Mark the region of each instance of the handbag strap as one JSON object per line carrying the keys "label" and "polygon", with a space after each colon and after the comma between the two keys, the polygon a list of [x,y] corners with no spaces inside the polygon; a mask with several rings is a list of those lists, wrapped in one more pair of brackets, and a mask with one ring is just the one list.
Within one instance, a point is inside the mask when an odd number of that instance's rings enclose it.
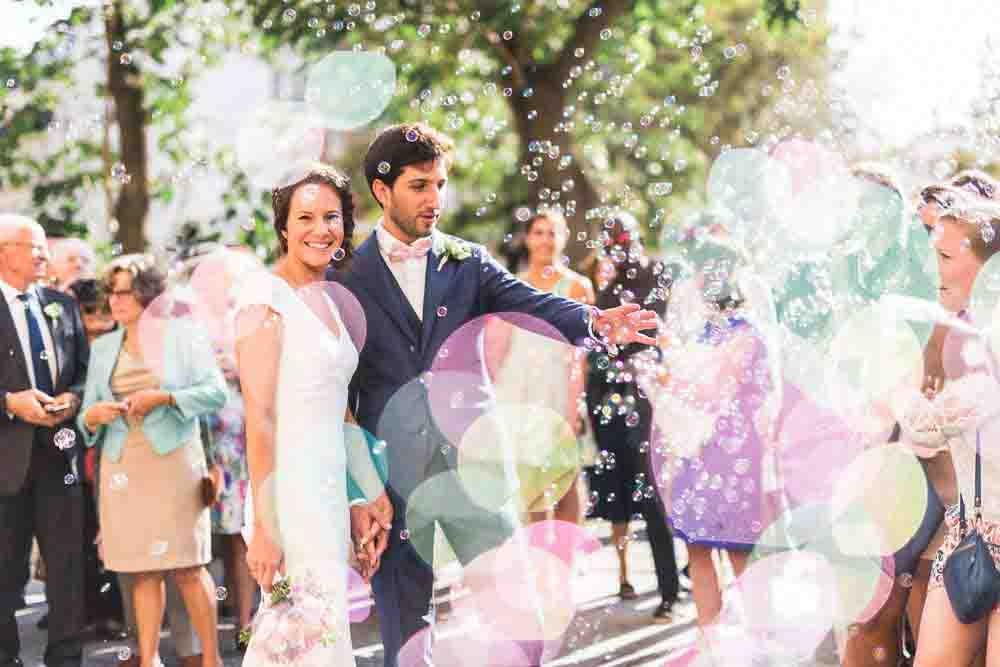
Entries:
{"label": "handbag strap", "polygon": [[[981,488],[982,484],[981,459],[981,439],[980,432],[977,428],[976,439],[976,445],[974,475],[974,504],[973,508],[976,525],[978,526],[981,515]],[[960,494],[959,505],[959,517],[960,539],[965,539],[967,528],[965,509],[964,495]]]}
{"label": "handbag strap", "polygon": [[974,494],[974,509],[977,526],[981,517],[981,506],[982,502],[981,495],[981,479],[982,475],[981,470],[981,441],[979,428],[977,429],[976,438],[975,469]]}

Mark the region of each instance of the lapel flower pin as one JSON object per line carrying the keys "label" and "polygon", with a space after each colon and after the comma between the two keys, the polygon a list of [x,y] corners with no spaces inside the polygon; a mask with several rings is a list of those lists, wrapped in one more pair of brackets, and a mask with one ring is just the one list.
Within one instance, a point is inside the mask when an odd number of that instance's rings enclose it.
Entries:
{"label": "lapel flower pin", "polygon": [[63,315],[63,308],[61,304],[57,302],[53,302],[46,305],[43,310],[46,316],[54,323]]}
{"label": "lapel flower pin", "polygon": [[468,244],[456,238],[442,234],[436,234],[433,246],[435,254],[441,256],[437,269],[439,272],[449,259],[453,259],[456,261],[461,261],[471,256],[472,252]]}

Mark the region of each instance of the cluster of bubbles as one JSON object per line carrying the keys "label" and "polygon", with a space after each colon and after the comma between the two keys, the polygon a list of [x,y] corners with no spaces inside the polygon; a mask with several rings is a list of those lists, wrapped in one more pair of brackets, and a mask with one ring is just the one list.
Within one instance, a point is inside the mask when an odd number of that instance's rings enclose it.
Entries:
{"label": "cluster of bubbles", "polygon": [[[672,279],[670,308],[661,331],[663,362],[649,364],[639,378],[654,404],[653,454],[655,483],[675,529],[691,537],[753,546],[749,568],[737,579],[703,651],[678,656],[671,664],[702,664],[708,657],[731,664],[752,664],[751,656],[808,660],[829,631],[857,627],[880,611],[894,585],[912,586],[912,574],[895,572],[895,556],[917,535],[927,506],[927,482],[913,450],[886,442],[898,422],[911,443],[941,432],[956,436],[978,427],[991,435],[995,410],[973,397],[995,395],[999,385],[988,360],[993,354],[998,282],[992,258],[978,273],[965,321],[939,306],[934,246],[943,235],[939,222],[926,230],[904,196],[870,169],[850,169],[838,155],[815,143],[795,139],[762,149],[730,149],[721,154],[708,175],[708,209],[664,232],[665,266]],[[937,405],[922,394],[925,350],[935,327],[945,331],[943,370],[950,382]],[[979,224],[983,244],[994,241],[993,225]],[[749,535],[733,535],[736,524],[747,526]],[[875,660],[886,659],[886,648],[877,646]],[[952,415],[936,406],[953,405]]]}

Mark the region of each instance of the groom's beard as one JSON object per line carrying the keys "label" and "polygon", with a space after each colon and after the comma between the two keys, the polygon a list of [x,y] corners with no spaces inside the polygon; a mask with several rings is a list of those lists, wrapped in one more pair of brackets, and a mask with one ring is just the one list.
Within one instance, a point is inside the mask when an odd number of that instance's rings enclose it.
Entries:
{"label": "groom's beard", "polygon": [[388,216],[399,229],[410,238],[417,239],[423,238],[431,235],[434,224],[424,222],[417,214],[408,217],[401,215],[398,207],[392,206],[388,211]]}

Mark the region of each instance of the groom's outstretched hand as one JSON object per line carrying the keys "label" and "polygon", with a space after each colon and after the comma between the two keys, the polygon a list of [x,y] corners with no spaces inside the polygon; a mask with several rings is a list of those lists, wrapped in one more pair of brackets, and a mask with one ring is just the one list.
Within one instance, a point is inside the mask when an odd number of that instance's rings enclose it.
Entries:
{"label": "groom's outstretched hand", "polygon": [[657,329],[657,315],[653,311],[641,309],[639,305],[634,303],[629,303],[617,307],[603,310],[596,308],[592,308],[592,332],[604,342],[619,345],[630,343],[640,343],[650,345],[656,345],[656,339],[640,332]]}

